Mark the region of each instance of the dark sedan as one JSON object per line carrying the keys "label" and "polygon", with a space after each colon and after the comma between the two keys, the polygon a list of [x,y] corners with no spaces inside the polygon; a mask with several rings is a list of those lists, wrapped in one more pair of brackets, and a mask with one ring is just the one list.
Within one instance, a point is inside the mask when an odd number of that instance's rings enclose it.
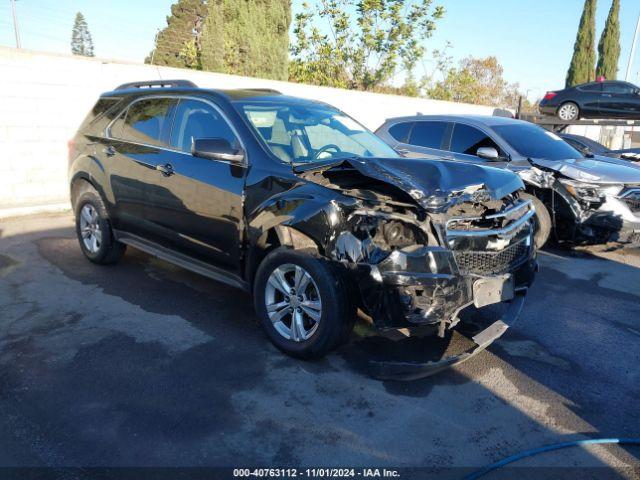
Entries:
{"label": "dark sedan", "polygon": [[584,84],[558,91],[548,92],[541,101],[539,107],[541,113],[549,115],[555,115],[562,121],[574,121],[580,118],[615,118],[640,119],[640,88],[630,83],[619,81],[607,81]]}
{"label": "dark sedan", "polygon": [[636,148],[617,150],[612,150],[598,142],[587,137],[578,135],[562,133],[558,135],[566,142],[585,156],[597,155],[633,161],[640,162],[640,148]]}

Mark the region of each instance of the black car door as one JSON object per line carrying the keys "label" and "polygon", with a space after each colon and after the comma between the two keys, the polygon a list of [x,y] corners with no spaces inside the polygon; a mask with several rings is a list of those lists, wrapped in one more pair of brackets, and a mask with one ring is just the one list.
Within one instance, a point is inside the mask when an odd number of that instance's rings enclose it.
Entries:
{"label": "black car door", "polygon": [[192,98],[181,98],[177,107],[170,138],[170,150],[165,157],[157,157],[157,168],[164,171],[149,190],[150,199],[147,219],[152,222],[155,235],[166,246],[237,273],[239,268],[240,248],[243,225],[243,194],[246,166],[236,164],[225,161],[197,158],[190,153],[193,138],[223,138],[236,147],[241,146],[238,136],[220,109],[208,101]]}
{"label": "black car door", "polygon": [[[481,130],[475,127],[461,123],[454,123],[453,128],[450,145],[448,149],[452,152],[454,160],[498,167],[506,167],[508,162],[507,156],[498,144],[487,134]],[[479,157],[477,153],[480,148],[491,148],[495,149],[499,157],[498,159],[489,161]]]}
{"label": "black car door", "polygon": [[114,226],[118,229],[146,237],[150,234],[150,225],[147,219],[147,212],[149,200],[149,188],[154,185],[161,175],[155,170],[156,165],[168,160],[167,153],[162,147],[168,145],[168,139],[172,118],[177,100],[170,98],[146,98],[133,101],[108,129],[103,150],[106,168],[115,203]]}
{"label": "black car door", "polygon": [[617,118],[626,118],[633,117],[640,118],[640,95],[638,95],[637,90],[633,85],[620,82],[621,83],[604,83],[603,90],[599,106],[600,113],[608,117]]}

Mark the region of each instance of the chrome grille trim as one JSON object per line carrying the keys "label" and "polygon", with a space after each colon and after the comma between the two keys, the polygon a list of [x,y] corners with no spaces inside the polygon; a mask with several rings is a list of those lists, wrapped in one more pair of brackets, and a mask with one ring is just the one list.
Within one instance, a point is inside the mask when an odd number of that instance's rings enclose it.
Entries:
{"label": "chrome grille trim", "polygon": [[[502,212],[484,217],[459,217],[453,218],[447,221],[446,234],[448,238],[465,237],[479,237],[494,236],[505,237],[509,236],[519,229],[535,215],[535,209],[532,202],[528,200],[506,210]],[[529,210],[518,219],[509,225],[499,229],[456,230],[449,228],[450,223],[465,222],[491,219],[508,218],[512,218],[525,209]]]}

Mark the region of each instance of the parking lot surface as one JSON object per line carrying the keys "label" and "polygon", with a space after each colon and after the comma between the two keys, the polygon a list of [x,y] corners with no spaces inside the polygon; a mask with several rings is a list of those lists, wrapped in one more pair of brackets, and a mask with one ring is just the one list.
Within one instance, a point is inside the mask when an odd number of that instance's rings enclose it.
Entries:
{"label": "parking lot surface", "polygon": [[[545,252],[540,255],[540,273],[517,324],[489,349],[468,362],[429,378],[411,382],[381,381],[371,377],[366,368],[368,354],[378,358],[428,349],[433,339],[381,338],[359,323],[350,343],[319,362],[304,362],[288,358],[271,346],[259,327],[248,295],[131,249],[117,266],[99,267],[83,259],[75,237],[70,213],[0,220],[0,466],[361,466],[430,467],[429,474],[454,478],[461,475],[450,467],[479,467],[521,451],[561,441],[605,437],[640,437],[640,255],[635,251],[608,251],[604,248]],[[640,449],[628,447],[594,447],[561,451],[521,461],[519,466],[598,467],[616,468],[609,478],[629,478],[634,474],[624,467],[639,466]]]}

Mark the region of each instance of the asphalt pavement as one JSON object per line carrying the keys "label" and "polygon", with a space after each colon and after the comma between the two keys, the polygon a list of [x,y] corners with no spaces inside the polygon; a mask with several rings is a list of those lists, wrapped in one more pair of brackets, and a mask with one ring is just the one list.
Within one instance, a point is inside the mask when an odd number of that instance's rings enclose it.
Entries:
{"label": "asphalt pavement", "polygon": [[[444,350],[436,338],[379,337],[362,319],[348,344],[321,361],[304,362],[286,357],[273,347],[259,328],[249,295],[186,271],[130,248],[120,264],[104,267],[94,265],[83,258],[74,235],[70,213],[0,220],[0,466],[58,467],[91,466],[293,466],[429,467],[419,475],[449,478],[528,449],[569,440],[606,437],[640,437],[640,255],[638,251],[601,248],[547,251],[540,254],[540,272],[517,324],[487,350],[466,363],[429,378],[410,382],[381,381],[370,376],[368,361]],[[594,468],[584,478],[632,478],[640,469],[640,447],[597,446],[564,450],[526,459],[518,466]]]}

